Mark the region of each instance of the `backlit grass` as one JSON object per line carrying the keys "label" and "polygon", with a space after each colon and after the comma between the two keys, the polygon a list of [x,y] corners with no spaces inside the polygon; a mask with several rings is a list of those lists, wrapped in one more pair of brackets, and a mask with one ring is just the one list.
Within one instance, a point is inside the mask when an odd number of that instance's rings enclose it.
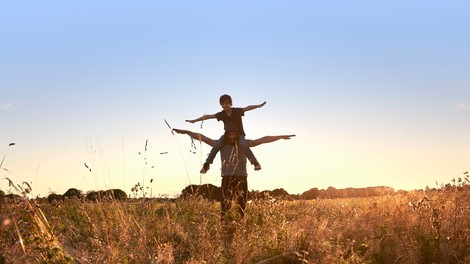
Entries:
{"label": "backlit grass", "polygon": [[195,198],[168,203],[160,203],[154,200],[130,200],[123,202],[92,203],[79,200],[68,200],[55,204],[41,203],[25,198],[3,201],[0,214],[11,220],[9,224],[2,225],[0,236],[0,252],[5,263],[210,263],[470,263],[470,190],[467,184],[455,182],[436,190],[398,192],[393,195],[365,198],[352,198],[297,201],[276,201],[256,200],[249,203],[245,219],[240,219],[235,213],[227,223],[220,223],[218,203]]}

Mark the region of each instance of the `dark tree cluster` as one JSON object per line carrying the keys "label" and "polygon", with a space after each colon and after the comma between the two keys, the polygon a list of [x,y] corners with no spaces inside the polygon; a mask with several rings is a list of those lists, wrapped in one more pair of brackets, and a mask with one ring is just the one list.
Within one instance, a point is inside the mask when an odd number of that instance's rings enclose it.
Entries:
{"label": "dark tree cluster", "polygon": [[290,200],[292,199],[292,195],[291,195],[286,191],[282,188],[278,188],[271,191],[267,190],[261,191],[262,192],[256,191],[251,191],[249,194],[249,199],[255,200],[260,199],[283,199]]}
{"label": "dark tree cluster", "polygon": [[120,201],[127,199],[127,194],[123,191],[119,189],[109,189],[111,190],[102,191],[104,190],[90,192],[86,195],[86,199],[90,201],[100,202],[107,201],[119,200]]}
{"label": "dark tree cluster", "polygon": [[205,184],[201,185],[189,185],[185,188],[182,191],[181,198],[198,197],[199,197],[210,200],[211,201],[221,201],[221,188],[211,184]]}
{"label": "dark tree cluster", "polygon": [[48,196],[47,199],[49,203],[53,203],[63,201],[67,199],[78,199],[80,200],[85,199],[93,202],[97,202],[117,200],[121,201],[127,199],[127,194],[123,191],[119,189],[113,189],[102,191],[104,190],[96,191],[91,191],[84,195],[82,191],[74,188],[70,188],[62,195],[53,193]]}

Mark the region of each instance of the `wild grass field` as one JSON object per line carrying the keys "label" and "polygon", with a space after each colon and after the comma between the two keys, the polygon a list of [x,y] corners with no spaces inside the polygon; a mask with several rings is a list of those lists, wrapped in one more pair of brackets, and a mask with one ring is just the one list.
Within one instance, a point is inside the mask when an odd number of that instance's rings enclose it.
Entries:
{"label": "wild grass field", "polygon": [[22,198],[11,200],[4,199],[1,205],[0,263],[470,263],[470,187],[467,173],[465,178],[460,178],[438,189],[406,192],[400,191],[391,195],[362,198],[325,199],[288,201],[263,199],[251,201],[247,208],[246,216],[241,220],[235,213],[229,222],[221,223],[219,217],[219,203],[197,198],[183,199],[164,203],[149,199],[132,199],[97,203],[73,199],[51,204],[34,199]]}

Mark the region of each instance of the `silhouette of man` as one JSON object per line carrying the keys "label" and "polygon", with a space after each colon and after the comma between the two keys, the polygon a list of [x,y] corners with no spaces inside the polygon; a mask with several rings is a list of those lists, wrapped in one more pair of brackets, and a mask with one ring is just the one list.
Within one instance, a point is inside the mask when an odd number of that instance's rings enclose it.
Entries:
{"label": "silhouette of man", "polygon": [[[220,153],[222,165],[221,172],[222,179],[221,188],[221,221],[225,220],[227,212],[231,209],[232,201],[236,199],[238,206],[238,210],[242,218],[245,213],[246,204],[248,192],[247,174],[247,158],[238,140],[239,138],[239,133],[235,127],[227,127],[225,134],[225,142],[221,148]],[[280,135],[278,136],[267,136],[254,140],[247,139],[246,141],[249,147],[254,147],[261,144],[273,142],[282,139],[289,139],[296,135]],[[192,132],[187,130],[175,129],[172,130],[180,134],[186,134],[193,138],[201,141],[211,146],[215,145],[218,141],[207,137],[199,133]]]}

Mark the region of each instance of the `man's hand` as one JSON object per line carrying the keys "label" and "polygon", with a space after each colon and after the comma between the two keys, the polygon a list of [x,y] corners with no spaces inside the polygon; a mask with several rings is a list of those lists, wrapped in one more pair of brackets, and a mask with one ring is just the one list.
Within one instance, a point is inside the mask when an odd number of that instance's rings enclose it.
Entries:
{"label": "man's hand", "polygon": [[179,134],[188,134],[186,132],[188,131],[184,130],[178,129],[173,128],[175,129],[172,129],[173,131]]}
{"label": "man's hand", "polygon": [[281,136],[281,139],[288,140],[292,138],[290,137],[294,137],[297,135],[284,135],[286,136]]}
{"label": "man's hand", "polygon": [[184,120],[187,122],[191,123],[195,123],[195,121],[193,120]]}

